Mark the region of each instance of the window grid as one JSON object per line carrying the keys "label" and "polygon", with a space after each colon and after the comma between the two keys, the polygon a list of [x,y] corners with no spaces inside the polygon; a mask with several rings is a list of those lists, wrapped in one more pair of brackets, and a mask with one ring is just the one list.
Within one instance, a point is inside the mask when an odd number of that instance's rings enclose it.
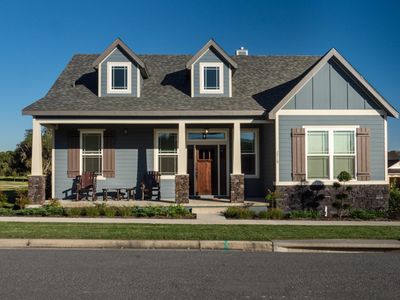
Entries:
{"label": "window grid", "polygon": [[[258,170],[257,166],[258,158],[258,150],[257,152],[258,144],[258,137],[257,130],[255,129],[242,129],[241,134],[241,153],[242,165],[242,169],[245,169],[243,165],[244,160],[245,161],[249,161],[244,158],[246,158],[253,157],[255,159],[252,161],[253,165],[252,167],[254,170],[254,172],[245,174],[248,177],[257,177],[258,175]],[[243,141],[244,135],[251,133],[252,135],[253,140],[252,149],[243,149]]]}
{"label": "window grid", "polygon": [[[207,90],[218,90],[220,89],[219,74],[220,70],[219,66],[205,66],[204,69],[204,89]],[[215,85],[213,86],[210,84],[208,76],[212,74],[208,74],[214,71],[215,73]]]}
{"label": "window grid", "polygon": [[[112,89],[115,90],[127,90],[127,74],[128,70],[127,66],[112,66]],[[118,71],[123,71],[123,84],[121,85],[116,85],[115,79],[116,77],[116,72]]]}
{"label": "window grid", "polygon": [[[349,157],[353,158],[353,169],[352,180],[356,180],[356,176],[357,172],[356,167],[356,133],[354,128],[345,128],[341,129],[335,128],[331,128],[327,129],[306,129],[306,166],[307,180],[310,179],[315,180],[319,179],[326,180],[336,180],[336,175],[334,174],[334,170],[335,166],[334,161],[335,157]],[[322,153],[318,154],[312,153],[310,154],[308,150],[308,143],[309,133],[313,132],[328,132],[328,153]],[[328,158],[328,178],[315,178],[309,177],[308,164],[308,157],[323,157]],[[334,138],[335,134],[340,132],[351,132],[353,145],[351,153],[335,153],[334,149],[335,145],[335,141]]]}
{"label": "window grid", "polygon": [[[102,144],[103,146],[103,142],[102,133],[87,132],[83,132],[82,134],[81,141],[81,147],[82,151],[81,152],[82,172],[84,172],[89,171],[89,172],[93,171],[91,167],[95,166],[93,164],[90,168],[88,165],[92,162],[94,161],[92,160],[98,158],[97,165],[97,170],[96,175],[101,175],[102,173],[103,149]],[[87,150],[87,138],[90,136],[97,136],[98,140],[98,150]]]}
{"label": "window grid", "polygon": [[[157,132],[157,140],[158,148],[157,146],[158,154],[158,170],[161,174],[162,175],[175,175],[177,172],[178,156],[177,145],[178,143],[177,138],[177,134],[176,132],[168,131],[161,131]],[[160,140],[162,135],[164,135],[167,134],[171,135],[175,137],[174,143],[175,143],[174,149],[170,150],[168,150],[162,149],[162,144]],[[167,161],[172,159],[173,168],[173,171],[163,171],[164,167],[164,161],[166,166],[167,165]]]}

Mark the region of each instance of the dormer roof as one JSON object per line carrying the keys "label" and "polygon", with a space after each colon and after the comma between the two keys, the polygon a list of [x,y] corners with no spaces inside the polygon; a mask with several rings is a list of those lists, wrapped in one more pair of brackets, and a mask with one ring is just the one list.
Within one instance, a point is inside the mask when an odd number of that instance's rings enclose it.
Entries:
{"label": "dormer roof", "polygon": [[148,78],[149,74],[145,64],[126,44],[119,38],[117,38],[113,43],[109,45],[103,53],[99,55],[97,59],[93,62],[93,68],[97,69],[100,63],[105,59],[106,59],[109,54],[116,48],[117,48],[133,63],[137,64],[139,68],[143,78]]}
{"label": "dormer roof", "polygon": [[190,70],[194,62],[200,58],[207,50],[211,48],[214,51],[233,69],[237,69],[238,65],[213,39],[210,39],[186,64],[186,68]]}

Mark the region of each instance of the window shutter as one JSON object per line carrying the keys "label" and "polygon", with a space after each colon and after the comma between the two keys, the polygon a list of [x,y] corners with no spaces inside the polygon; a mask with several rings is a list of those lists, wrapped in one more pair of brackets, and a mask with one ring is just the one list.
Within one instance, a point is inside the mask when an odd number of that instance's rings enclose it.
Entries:
{"label": "window shutter", "polygon": [[115,176],[115,146],[114,135],[112,131],[105,131],[104,133],[103,150],[103,176],[107,178],[114,178]]}
{"label": "window shutter", "polygon": [[370,146],[370,128],[357,128],[356,132],[357,140],[357,180],[364,181],[370,180],[370,155],[371,151]]}
{"label": "window shutter", "polygon": [[305,180],[306,176],[305,163],[306,158],[305,147],[305,128],[292,128],[292,175],[293,181],[300,181]]}
{"label": "window shutter", "polygon": [[68,133],[68,144],[67,165],[67,177],[70,178],[74,178],[79,175],[80,171],[80,139],[79,132],[75,131],[73,131]]}

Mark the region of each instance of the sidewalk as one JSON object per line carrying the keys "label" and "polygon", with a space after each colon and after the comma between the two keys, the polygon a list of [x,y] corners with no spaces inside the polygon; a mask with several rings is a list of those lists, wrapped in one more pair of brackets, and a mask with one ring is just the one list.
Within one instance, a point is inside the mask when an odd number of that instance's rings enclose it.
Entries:
{"label": "sidewalk", "polygon": [[0,222],[30,222],[53,223],[84,223],[125,224],[184,224],[219,225],[283,225],[330,226],[400,226],[400,221],[324,221],[302,220],[243,220],[225,219],[225,217],[215,214],[197,214],[197,219],[157,219],[135,218],[88,218],[84,217],[78,218],[54,217],[0,217]]}

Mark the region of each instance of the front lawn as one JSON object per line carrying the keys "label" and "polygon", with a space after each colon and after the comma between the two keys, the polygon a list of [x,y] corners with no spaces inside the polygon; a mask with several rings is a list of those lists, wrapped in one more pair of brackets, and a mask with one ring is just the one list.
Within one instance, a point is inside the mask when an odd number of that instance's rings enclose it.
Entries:
{"label": "front lawn", "polygon": [[182,240],[248,240],[263,241],[275,239],[400,239],[400,226],[306,226],[284,225],[177,225],[151,224],[94,224],[72,223],[33,223],[11,222],[0,222],[0,238],[33,238],[64,239],[123,239]]}

